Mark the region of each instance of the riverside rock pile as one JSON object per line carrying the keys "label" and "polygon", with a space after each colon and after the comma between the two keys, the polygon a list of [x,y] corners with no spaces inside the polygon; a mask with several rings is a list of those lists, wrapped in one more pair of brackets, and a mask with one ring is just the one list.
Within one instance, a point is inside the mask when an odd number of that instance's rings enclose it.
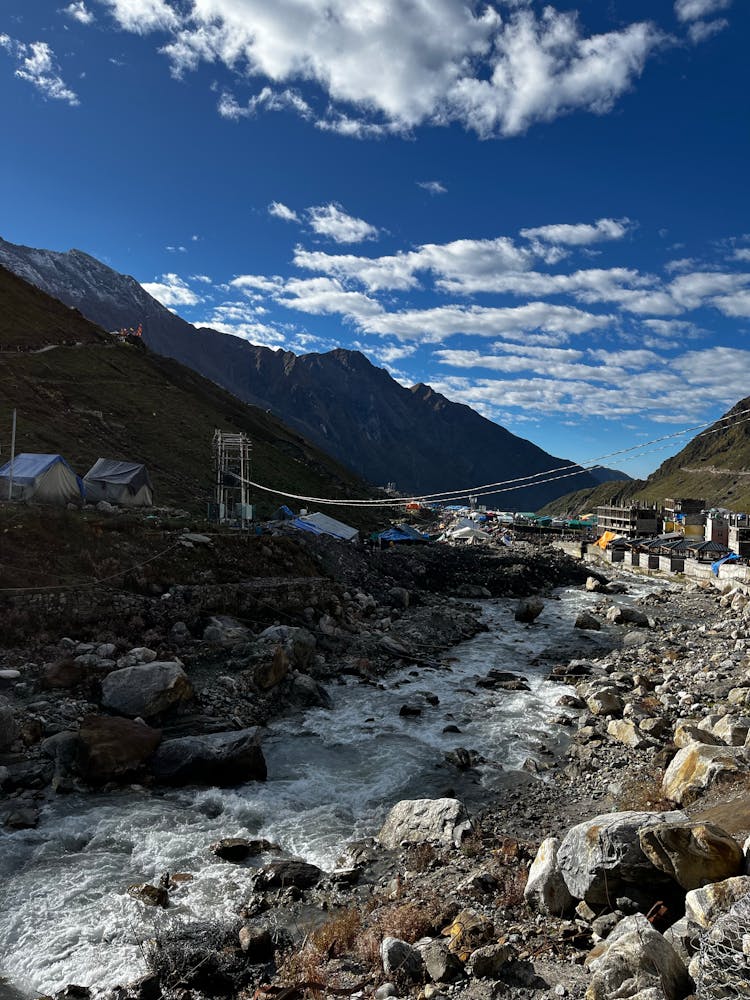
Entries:
{"label": "riverside rock pile", "polygon": [[[595,1000],[712,1000],[747,995],[750,876],[746,875],[750,812],[750,606],[744,593],[696,587],[664,589],[659,583],[633,607],[619,601],[622,585],[591,579],[597,602],[579,624],[579,649],[549,651],[550,679],[561,683],[558,723],[571,738],[564,756],[531,761],[502,799],[471,816],[457,799],[419,800],[397,804],[376,839],[351,845],[333,873],[292,859],[275,860],[273,845],[250,842],[212,845],[228,859],[258,867],[252,892],[234,921],[200,925],[171,920],[148,945],[152,976],[111,993],[112,1000],[212,996],[301,998],[305,995],[540,1000],[567,997]],[[412,568],[411,576],[357,589],[353,575],[325,608],[315,609],[308,628],[278,623],[256,633],[226,616],[184,625],[141,647],[119,638],[89,649],[70,640],[52,657],[6,664],[17,672],[0,703],[0,747],[11,760],[0,780],[11,793],[11,826],[33,825],[33,813],[54,781],[92,782],[92,776],[113,783],[135,773],[112,759],[132,732],[139,778],[159,781],[153,762],[172,744],[203,738],[201,761],[212,756],[205,744],[211,724],[257,752],[256,724],[278,709],[277,695],[299,707],[325,697],[317,683],[346,668],[372,684],[387,665],[424,661],[479,627],[469,606],[414,585],[438,570]],[[134,905],[177,905],[186,874],[166,875],[157,886],[133,886]],[[159,684],[142,684],[140,668],[158,664]],[[617,648],[585,640],[599,633],[616,634]],[[494,591],[490,575],[460,585]],[[117,722],[97,750],[91,733]],[[518,683],[504,677],[491,678],[497,688]],[[43,688],[50,675],[69,686]]]}
{"label": "riverside rock pile", "polygon": [[[566,755],[537,766],[538,776],[526,775],[501,801],[470,817],[457,799],[419,800],[396,804],[376,840],[351,845],[338,870],[297,881],[294,870],[283,878],[272,865],[260,870],[254,893],[235,928],[226,928],[225,948],[240,953],[243,941],[266,940],[264,961],[236,972],[235,987],[271,997],[276,989],[350,996],[541,1000],[567,996],[589,1000],[715,1000],[746,995],[750,976],[747,951],[750,887],[747,859],[750,720],[744,713],[750,689],[747,631],[749,612],[745,595],[700,588],[663,590],[657,582],[653,593],[637,602],[634,614],[613,614],[618,587],[603,593],[591,614],[621,630],[619,647],[598,658],[553,664],[550,677],[576,686],[561,693],[561,721],[574,722]],[[185,938],[165,944],[167,951],[185,947]],[[300,923],[309,929],[303,940],[292,931]]]}

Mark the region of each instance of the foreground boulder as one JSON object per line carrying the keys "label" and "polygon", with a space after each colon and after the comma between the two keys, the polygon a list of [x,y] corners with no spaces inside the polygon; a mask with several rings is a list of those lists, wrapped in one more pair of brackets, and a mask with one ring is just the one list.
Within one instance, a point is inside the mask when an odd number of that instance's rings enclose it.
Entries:
{"label": "foreground boulder", "polygon": [[267,776],[266,764],[260,745],[260,728],[252,727],[243,730],[180,738],[164,741],[149,762],[150,771],[157,780],[165,784],[178,785],[196,784],[228,787],[250,781],[265,781]]}
{"label": "foreground boulder", "polygon": [[739,844],[721,828],[709,823],[692,823],[684,824],[664,823],[642,829],[639,834],[641,848],[655,866],[673,878],[686,890],[691,890],[741,874],[744,869],[744,854]]}
{"label": "foreground boulder", "polygon": [[667,940],[655,930],[643,914],[637,913],[620,921],[606,940],[595,947],[586,960],[586,964],[594,976],[586,994],[587,1000],[609,1000],[614,997],[629,998],[651,989],[660,989],[666,1000],[682,1000],[690,992],[691,982],[685,965]]}
{"label": "foreground boulder", "polygon": [[557,853],[559,842],[557,838],[549,837],[542,842],[530,869],[524,893],[524,898],[531,909],[546,915],[560,917],[572,910],[574,901],[564,879],[557,860]]}
{"label": "foreground boulder", "polygon": [[124,716],[150,718],[191,699],[193,695],[192,686],[181,664],[177,661],[153,661],[123,668],[110,672],[102,682],[102,705]]}
{"label": "foreground boulder", "polygon": [[629,811],[600,815],[575,826],[567,833],[557,852],[557,862],[568,889],[573,897],[584,900],[592,907],[610,905],[618,895],[626,895],[638,901],[653,902],[663,886],[672,884],[671,878],[655,867],[640,847],[639,832],[646,827],[666,822],[684,821],[688,818],[681,812],[659,813]]}
{"label": "foreground boulder", "polygon": [[688,920],[704,929],[710,928],[719,916],[750,893],[750,876],[739,876],[731,878],[690,891],[685,897],[685,913]]}
{"label": "foreground boulder", "polygon": [[104,782],[130,773],[141,767],[157,748],[161,740],[161,731],[150,727],[144,723],[116,717],[89,715],[83,719],[79,733],[79,770],[83,778],[90,783]]}
{"label": "foreground boulder", "polygon": [[745,747],[711,746],[692,742],[678,752],[665,772],[662,784],[662,793],[668,799],[679,804],[690,804],[706,789],[710,787],[719,777],[734,772],[747,772],[748,764]]}
{"label": "foreground boulder", "polygon": [[392,807],[377,837],[380,844],[387,849],[397,850],[404,844],[430,843],[445,846],[459,845],[462,838],[471,827],[463,804],[454,798],[431,799],[403,800]]}

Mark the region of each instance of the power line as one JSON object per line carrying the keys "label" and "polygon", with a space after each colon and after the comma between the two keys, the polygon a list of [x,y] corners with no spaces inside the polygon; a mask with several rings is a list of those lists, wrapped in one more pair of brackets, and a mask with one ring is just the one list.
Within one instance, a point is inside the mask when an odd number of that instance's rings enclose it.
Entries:
{"label": "power line", "polygon": [[[703,423],[606,454],[597,459],[588,460],[583,463],[572,463],[542,472],[461,490],[443,491],[438,493],[403,497],[396,500],[356,500],[314,497],[295,494],[278,489],[250,480],[242,480],[247,484],[270,494],[304,502],[353,507],[400,507],[410,503],[426,501],[445,502],[476,496],[508,492],[572,477],[601,467],[600,463],[604,460],[634,452],[633,459],[649,453],[642,450],[651,445],[674,439],[699,429],[709,427],[709,423]],[[731,423],[705,430],[699,437],[719,432],[748,421],[750,416],[742,419],[733,419]],[[750,413],[749,408],[731,416],[740,417]],[[728,414],[719,421],[730,419]],[[563,475],[551,475],[559,472]],[[548,478],[539,479],[540,475]]]}

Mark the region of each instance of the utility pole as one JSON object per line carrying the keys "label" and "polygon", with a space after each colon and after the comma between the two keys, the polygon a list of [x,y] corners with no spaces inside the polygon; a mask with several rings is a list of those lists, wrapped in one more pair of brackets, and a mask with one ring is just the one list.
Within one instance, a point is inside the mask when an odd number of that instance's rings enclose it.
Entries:
{"label": "utility pole", "polygon": [[8,500],[12,500],[13,475],[13,471],[15,452],[16,426],[16,409],[14,409],[12,416],[11,456],[10,461],[9,475],[8,479],[9,483],[8,490]]}

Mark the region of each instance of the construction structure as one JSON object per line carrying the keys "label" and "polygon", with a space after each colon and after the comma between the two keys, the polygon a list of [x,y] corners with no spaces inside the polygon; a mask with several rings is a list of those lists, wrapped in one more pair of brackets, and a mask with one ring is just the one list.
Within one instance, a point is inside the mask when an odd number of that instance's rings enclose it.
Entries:
{"label": "construction structure", "polygon": [[242,527],[247,525],[253,518],[253,508],[249,501],[250,494],[251,462],[252,447],[250,439],[244,433],[226,432],[216,429],[214,435],[212,445],[214,464],[214,501],[209,506],[208,516],[210,520],[235,523]]}
{"label": "construction structure", "polygon": [[620,536],[631,538],[658,535],[661,528],[661,516],[655,505],[648,506],[641,504],[634,503],[618,505],[613,504],[596,507],[597,529],[601,532],[608,531]]}

